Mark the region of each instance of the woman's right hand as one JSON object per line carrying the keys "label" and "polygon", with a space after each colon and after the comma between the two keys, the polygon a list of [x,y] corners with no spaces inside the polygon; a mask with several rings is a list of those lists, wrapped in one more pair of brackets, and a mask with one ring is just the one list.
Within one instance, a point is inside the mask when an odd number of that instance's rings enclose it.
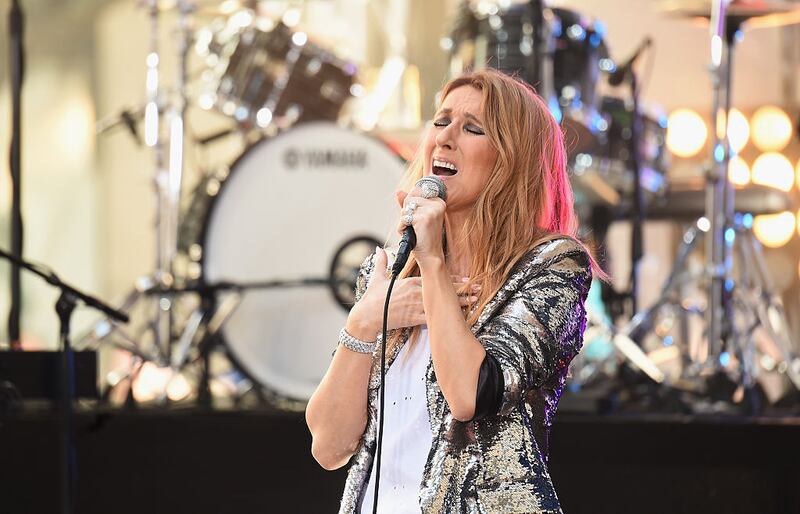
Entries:
{"label": "woman's right hand", "polygon": [[[363,296],[351,309],[346,326],[348,333],[357,338],[367,341],[373,341],[382,329],[383,313],[386,295],[390,281],[387,275],[388,259],[385,249],[376,248],[373,271],[367,288]],[[395,280],[388,315],[387,330],[409,327],[426,324],[422,295],[422,277],[409,277]],[[476,301],[478,297],[467,295],[458,295],[462,307],[470,305]],[[453,288],[456,292],[465,284],[454,276]]]}

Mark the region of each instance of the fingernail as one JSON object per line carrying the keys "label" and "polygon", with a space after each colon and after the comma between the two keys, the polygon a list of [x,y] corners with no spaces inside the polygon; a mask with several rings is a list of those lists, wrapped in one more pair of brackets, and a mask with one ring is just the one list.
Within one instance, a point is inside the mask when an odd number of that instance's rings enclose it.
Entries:
{"label": "fingernail", "polygon": [[469,277],[462,277],[461,281],[465,283],[469,281]]}
{"label": "fingernail", "polygon": [[471,287],[476,291],[480,291],[481,289],[481,285],[479,284],[475,284]]}
{"label": "fingernail", "polygon": [[469,297],[470,301],[475,302],[479,299],[478,298],[477,296],[471,296]]}

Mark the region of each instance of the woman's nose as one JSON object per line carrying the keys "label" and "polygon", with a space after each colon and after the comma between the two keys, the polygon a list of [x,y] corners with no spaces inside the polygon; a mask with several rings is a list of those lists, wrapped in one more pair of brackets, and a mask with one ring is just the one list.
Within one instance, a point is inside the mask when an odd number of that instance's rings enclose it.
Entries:
{"label": "woman's nose", "polygon": [[454,124],[452,123],[445,127],[437,134],[435,140],[437,147],[441,147],[451,149],[454,147],[453,134],[452,129],[453,131]]}

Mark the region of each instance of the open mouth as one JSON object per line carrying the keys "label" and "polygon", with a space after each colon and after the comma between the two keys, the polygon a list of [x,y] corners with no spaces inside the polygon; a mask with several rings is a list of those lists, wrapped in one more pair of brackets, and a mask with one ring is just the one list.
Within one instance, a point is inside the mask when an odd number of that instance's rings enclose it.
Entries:
{"label": "open mouth", "polygon": [[452,176],[456,174],[458,170],[454,164],[444,161],[438,159],[434,159],[432,169],[433,174],[437,176]]}

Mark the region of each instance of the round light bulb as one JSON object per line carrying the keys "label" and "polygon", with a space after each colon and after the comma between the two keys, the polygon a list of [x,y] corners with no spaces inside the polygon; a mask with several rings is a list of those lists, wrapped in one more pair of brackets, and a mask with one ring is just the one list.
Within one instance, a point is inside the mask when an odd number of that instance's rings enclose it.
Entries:
{"label": "round light bulb", "polygon": [[792,134],[792,125],[788,115],[780,108],[773,106],[765,106],[758,109],[754,114],[752,118],[752,136],[754,144],[762,151],[778,151],[784,148],[788,143]]}
{"label": "round light bulb", "polygon": [[742,187],[747,186],[750,182],[751,176],[748,164],[739,156],[735,156],[730,159],[728,170],[729,179],[734,185]]}
{"label": "round light bulb", "polygon": [[696,155],[705,145],[708,132],[705,122],[699,114],[690,109],[681,108],[674,111],[668,117],[667,146],[672,153],[680,157],[690,157]]}
{"label": "round light bulb", "polygon": [[799,190],[800,188],[800,160],[799,158],[796,170],[797,186]]}
{"label": "round light bulb", "polygon": [[750,136],[750,127],[747,119],[742,112],[737,109],[731,109],[728,121],[728,136],[731,149],[736,153],[740,152],[746,145]]}
{"label": "round light bulb", "polygon": [[796,219],[794,213],[787,211],[777,214],[756,216],[753,223],[753,231],[759,241],[765,246],[772,248],[777,248],[786,244],[793,236],[796,226]]}
{"label": "round light bulb", "polygon": [[784,191],[790,191],[795,181],[794,170],[790,161],[784,155],[774,152],[768,152],[758,157],[752,167],[752,182],[756,184],[769,186]]}

